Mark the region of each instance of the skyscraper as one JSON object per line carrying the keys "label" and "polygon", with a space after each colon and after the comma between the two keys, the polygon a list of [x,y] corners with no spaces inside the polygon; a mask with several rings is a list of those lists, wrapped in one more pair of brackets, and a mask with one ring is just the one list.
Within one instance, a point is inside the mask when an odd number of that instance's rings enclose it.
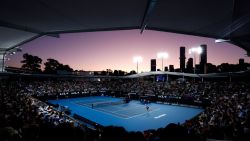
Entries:
{"label": "skyscraper", "polygon": [[180,71],[183,72],[185,71],[185,58],[186,60],[185,53],[185,47],[180,47],[180,58],[179,56],[180,62]]}
{"label": "skyscraper", "polygon": [[187,72],[190,73],[193,71],[193,58],[189,58],[187,62],[187,66],[186,69],[187,67]]}
{"label": "skyscraper", "polygon": [[168,67],[166,65],[164,71],[168,71]]}
{"label": "skyscraper", "polygon": [[239,65],[243,65],[244,64],[244,60],[245,59],[241,58],[239,60]]}
{"label": "skyscraper", "polygon": [[241,71],[246,70],[247,66],[246,68],[245,62],[243,58],[240,58],[239,61],[239,71]]}
{"label": "skyscraper", "polygon": [[206,74],[207,72],[207,45],[206,44],[203,44],[199,46],[202,48],[202,51],[200,55],[200,73],[202,73]]}
{"label": "skyscraper", "polygon": [[151,59],[151,71],[156,71],[156,59]]}
{"label": "skyscraper", "polygon": [[170,72],[174,72],[174,65],[169,65],[169,70]]}

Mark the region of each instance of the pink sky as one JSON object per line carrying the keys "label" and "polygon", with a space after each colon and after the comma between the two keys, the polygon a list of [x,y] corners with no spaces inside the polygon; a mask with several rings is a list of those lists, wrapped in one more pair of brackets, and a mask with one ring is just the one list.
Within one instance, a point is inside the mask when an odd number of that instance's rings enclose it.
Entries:
{"label": "pink sky", "polygon": [[[91,71],[97,70],[98,71],[109,69],[115,70],[114,69],[127,71],[136,70],[136,64],[133,63],[133,56],[138,55],[143,56],[143,62],[139,66],[139,72],[143,71],[145,72],[150,70],[150,59],[155,58],[157,53],[163,51],[169,53],[169,58],[164,61],[164,65],[168,65],[173,64],[175,68],[179,68],[179,46],[186,46],[186,58],[193,57],[188,54],[188,48],[198,46],[201,44],[207,44],[208,48],[208,62],[212,63],[216,65],[223,63],[231,63],[235,64],[238,63],[239,58],[244,58],[246,62],[250,62],[250,58],[245,56],[246,51],[234,45],[227,43],[214,43],[214,39],[194,36],[179,34],[164,32],[146,30],[141,35],[139,30],[124,30],[122,31],[114,31],[92,32],[79,33],[61,34],[59,38],[49,37],[45,36],[21,46],[23,50],[22,52],[12,56],[7,56],[11,59],[7,63],[8,66],[21,67],[22,53],[27,53],[38,56],[43,59],[43,64],[49,58],[53,58],[64,64],[70,65],[73,69]],[[157,68],[161,68],[161,60],[157,59]],[[199,61],[197,58],[197,64]]]}

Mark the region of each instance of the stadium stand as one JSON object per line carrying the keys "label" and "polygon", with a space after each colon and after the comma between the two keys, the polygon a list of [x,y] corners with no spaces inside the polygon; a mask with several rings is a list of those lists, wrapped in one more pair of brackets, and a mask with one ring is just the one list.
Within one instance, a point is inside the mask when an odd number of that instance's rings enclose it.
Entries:
{"label": "stadium stand", "polygon": [[[232,82],[222,81],[216,81],[196,82],[188,81],[184,83],[171,83],[157,82],[145,79],[120,79],[96,81],[89,79],[84,79],[50,80],[35,78],[37,79],[20,79],[7,77],[1,79],[0,108],[0,139],[13,141],[20,140],[58,140],[84,140],[88,141],[109,140],[116,140],[121,137],[124,140],[134,140],[134,139],[151,141],[160,140],[204,140],[208,139],[233,140],[249,140],[250,130],[250,88],[249,83],[241,81]],[[83,118],[75,115],[73,119],[62,111],[58,111],[51,105],[46,104],[46,99],[65,98],[79,96],[100,95],[100,91],[106,95],[116,94],[125,96],[129,93],[135,93],[141,96],[148,94],[155,94],[158,101],[169,104],[171,103],[180,104],[195,104],[195,101],[199,101],[202,103],[206,100],[210,102],[203,105],[198,105],[204,107],[206,110],[196,117],[187,121],[183,125],[171,124],[157,130],[149,130],[142,132],[127,132],[123,127],[108,127],[94,126],[94,129],[88,127],[88,121],[80,120]]]}

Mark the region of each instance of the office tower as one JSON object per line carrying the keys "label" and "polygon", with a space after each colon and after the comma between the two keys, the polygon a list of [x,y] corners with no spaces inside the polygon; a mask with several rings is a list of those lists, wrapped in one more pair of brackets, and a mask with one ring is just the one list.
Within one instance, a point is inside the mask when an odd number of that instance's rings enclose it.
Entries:
{"label": "office tower", "polygon": [[0,72],[4,72],[5,70],[5,58],[6,60],[5,55],[3,52],[2,54],[0,50]]}
{"label": "office tower", "polygon": [[174,65],[169,65],[169,70],[170,72],[174,72]]}
{"label": "office tower", "polygon": [[244,60],[245,59],[241,58],[239,60],[239,65],[243,65],[244,64]]}
{"label": "office tower", "polygon": [[247,67],[246,66],[243,58],[240,58],[239,61],[239,71],[247,70],[246,69]]}
{"label": "office tower", "polygon": [[156,71],[156,59],[151,59],[151,71]]}
{"label": "office tower", "polygon": [[180,62],[180,71],[183,72],[185,71],[185,58],[186,60],[185,53],[185,47],[180,47],[180,58],[179,56]]}
{"label": "office tower", "polygon": [[189,58],[187,62],[187,66],[186,69],[187,67],[187,72],[192,73],[193,71],[193,58]]}
{"label": "office tower", "polygon": [[168,67],[166,65],[164,71],[168,71]]}
{"label": "office tower", "polygon": [[200,55],[200,73],[206,74],[207,72],[207,45],[206,44],[203,44],[199,46],[202,48],[202,51]]}

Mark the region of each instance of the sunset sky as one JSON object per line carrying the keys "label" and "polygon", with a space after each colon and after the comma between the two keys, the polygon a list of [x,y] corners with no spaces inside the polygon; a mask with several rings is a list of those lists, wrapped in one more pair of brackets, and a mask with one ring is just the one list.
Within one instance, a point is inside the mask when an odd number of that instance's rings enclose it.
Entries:
{"label": "sunset sky", "polygon": [[[236,46],[229,43],[214,43],[215,39],[193,36],[164,32],[145,30],[141,35],[139,30],[124,30],[122,31],[111,31],[95,32],[75,33],[61,34],[59,38],[45,36],[21,46],[23,52],[11,56],[7,56],[11,59],[7,63],[8,66],[19,67],[21,66],[20,62],[24,53],[27,53],[38,56],[43,59],[44,64],[48,58],[53,58],[64,64],[69,64],[74,70],[99,71],[109,69],[116,70],[123,70],[128,72],[132,70],[136,70],[136,64],[133,63],[133,56],[139,55],[143,57],[143,62],[139,64],[139,72],[143,71],[146,72],[150,70],[150,59],[156,58],[156,54],[163,51],[169,53],[169,58],[164,61],[164,65],[168,65],[172,64],[175,68],[179,68],[179,46],[186,46],[186,58],[192,57],[194,56],[187,53],[189,48],[198,46],[201,44],[207,44],[208,56],[208,62],[212,63],[216,65],[223,63],[231,63],[235,64],[238,63],[239,58],[244,58],[246,62],[250,62],[250,57],[246,57],[246,51]],[[157,68],[161,69],[161,60],[157,58]],[[198,64],[199,60],[198,58],[196,62]]]}

